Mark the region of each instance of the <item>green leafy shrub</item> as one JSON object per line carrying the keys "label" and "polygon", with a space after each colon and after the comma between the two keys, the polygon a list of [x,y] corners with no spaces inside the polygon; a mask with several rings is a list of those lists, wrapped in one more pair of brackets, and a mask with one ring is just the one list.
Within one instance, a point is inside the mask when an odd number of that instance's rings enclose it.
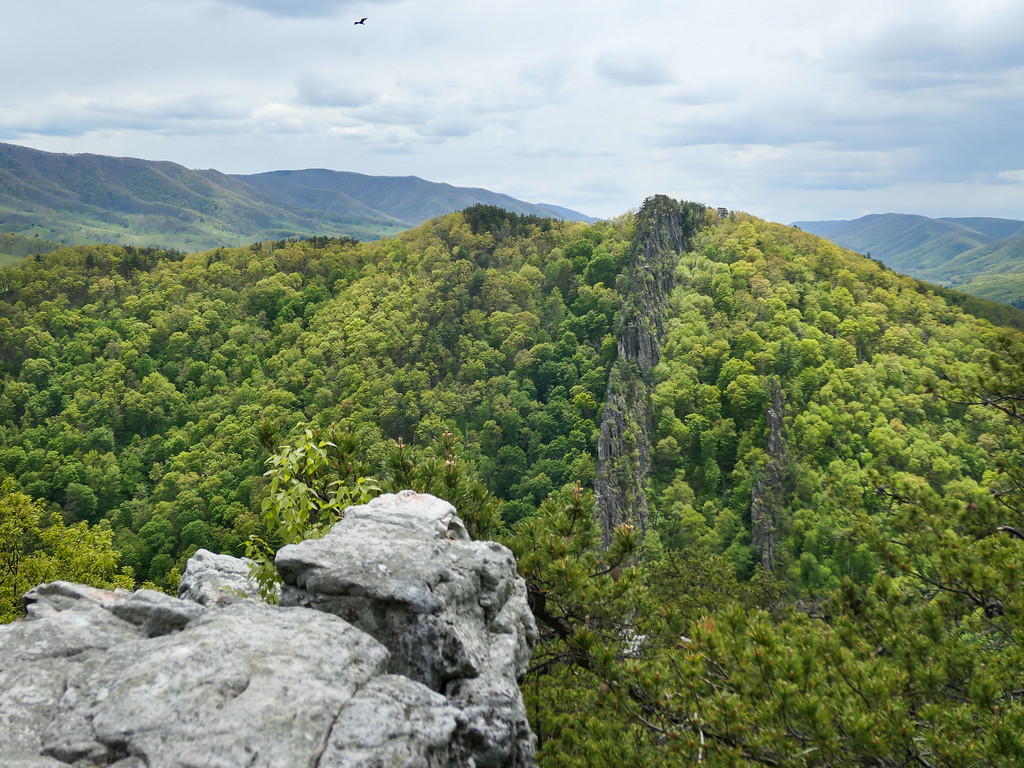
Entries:
{"label": "green leafy shrub", "polygon": [[356,458],[350,441],[341,441],[333,428],[326,434],[315,428],[305,427],[290,444],[281,445],[267,461],[270,467],[265,474],[270,478],[269,493],[262,503],[263,519],[268,536],[252,534],[247,542],[246,555],[253,560],[249,573],[260,586],[261,597],[271,602],[276,601],[276,591],[281,579],[272,561],[277,549],[285,545],[323,536],[342,515],[348,505],[366,503],[381,490],[375,479],[360,475],[347,482],[345,476],[351,473],[351,460]]}

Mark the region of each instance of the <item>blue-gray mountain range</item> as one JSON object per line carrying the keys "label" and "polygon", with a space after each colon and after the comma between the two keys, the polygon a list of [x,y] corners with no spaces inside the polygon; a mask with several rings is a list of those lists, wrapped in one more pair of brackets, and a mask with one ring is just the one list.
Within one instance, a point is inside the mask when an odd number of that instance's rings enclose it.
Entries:
{"label": "blue-gray mountain range", "polygon": [[950,287],[980,297],[1024,308],[1024,221],[998,218],[973,217],[957,218],[931,218],[915,214],[871,214],[854,220],[832,221],[800,221],[793,224],[804,230],[828,239],[840,246],[869,255],[895,270],[932,283]]}
{"label": "blue-gray mountain range", "polygon": [[349,236],[358,239],[373,239],[397,233],[429,219],[477,204],[494,205],[516,213],[543,217],[594,221],[592,217],[560,206],[530,203],[484,189],[459,187],[412,177],[383,177],[319,169],[274,171],[252,175],[229,175],[216,170],[192,170],[171,162],[82,154],[74,155],[50,153],[0,142],[0,236],[8,232],[7,242],[26,239],[64,243],[98,242],[154,246],[193,250],[308,235]]}

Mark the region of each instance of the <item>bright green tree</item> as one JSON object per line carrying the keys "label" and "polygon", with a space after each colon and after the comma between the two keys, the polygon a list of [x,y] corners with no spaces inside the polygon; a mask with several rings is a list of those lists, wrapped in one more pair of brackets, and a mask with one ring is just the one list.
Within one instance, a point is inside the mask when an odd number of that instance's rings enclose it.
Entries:
{"label": "bright green tree", "polygon": [[113,546],[113,534],[109,527],[89,526],[85,521],[68,527],[57,512],[47,518],[44,504],[17,490],[13,478],[6,478],[0,486],[0,621],[7,622],[21,615],[20,597],[32,586],[48,581],[65,580],[102,588],[131,588],[134,584],[134,576],[130,568],[118,570],[119,553]]}

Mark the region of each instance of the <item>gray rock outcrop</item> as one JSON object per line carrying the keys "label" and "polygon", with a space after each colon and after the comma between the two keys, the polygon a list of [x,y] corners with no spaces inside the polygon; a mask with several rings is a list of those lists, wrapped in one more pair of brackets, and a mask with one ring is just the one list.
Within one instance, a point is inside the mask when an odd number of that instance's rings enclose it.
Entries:
{"label": "gray rock outcrop", "polygon": [[187,562],[185,571],[178,585],[178,597],[211,607],[218,607],[245,600],[259,599],[259,589],[257,584],[249,578],[249,565],[251,561],[245,558],[237,558],[227,555],[215,554],[201,548]]}
{"label": "gray rock outcrop", "polygon": [[769,382],[771,398],[766,410],[766,419],[768,435],[766,448],[768,458],[762,470],[758,473],[752,490],[751,513],[751,546],[759,552],[762,569],[769,574],[774,572],[776,564],[776,537],[780,523],[779,515],[784,503],[784,479],[786,472],[786,454],[783,436],[785,409],[784,394],[779,384],[773,377]]}
{"label": "gray rock outcrop", "polygon": [[533,765],[534,743],[516,680],[524,673],[537,634],[511,554],[497,543],[470,541],[453,507],[433,497],[403,491],[348,510],[345,518],[323,539],[282,548],[277,561],[285,581],[279,607],[255,601],[241,561],[201,552],[191,561],[181,587],[184,600],[148,590],[111,592],[62,582],[39,586],[26,596],[28,618],[0,628],[0,765],[4,768],[62,768],[68,766],[115,766],[119,768],[233,768],[239,766],[342,768],[400,766],[423,768],[525,768]]}
{"label": "gray rock outcrop", "polygon": [[661,194],[646,199],[636,218],[636,231],[622,276],[619,326],[617,333],[617,355],[609,375],[605,405],[600,426],[595,484],[595,514],[603,529],[603,543],[608,546],[615,528],[627,522],[645,532],[649,523],[645,489],[651,474],[651,438],[654,429],[651,413],[654,368],[658,365],[668,301],[674,287],[680,254],[689,249],[691,239],[698,230],[705,210],[701,204],[678,202]]}

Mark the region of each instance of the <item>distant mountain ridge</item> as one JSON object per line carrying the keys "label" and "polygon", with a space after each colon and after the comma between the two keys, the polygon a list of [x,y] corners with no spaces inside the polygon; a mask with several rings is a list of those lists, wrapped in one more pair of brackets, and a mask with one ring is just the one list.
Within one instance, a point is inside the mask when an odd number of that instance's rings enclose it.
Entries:
{"label": "distant mountain ridge", "polygon": [[480,203],[497,206],[516,213],[592,222],[597,220],[563,207],[528,203],[506,195],[479,188],[463,188],[444,183],[430,182],[414,176],[398,177],[376,176],[319,169],[275,171],[251,175],[235,175],[236,178],[269,195],[279,202],[295,209],[337,212],[343,212],[354,206],[379,214],[383,213],[409,227],[416,226],[431,218]]}
{"label": "distant mountain ridge", "polygon": [[955,288],[970,294],[1024,308],[1024,221],[998,218],[974,217],[936,219],[918,215],[889,213],[868,215],[855,220],[794,222],[794,226],[828,239],[841,246],[874,257],[893,269],[923,280]]}
{"label": "distant mountain ridge", "polygon": [[193,250],[310,235],[348,236],[365,240],[395,234],[435,217],[479,203],[494,205],[522,214],[591,221],[595,218],[562,207],[533,204],[483,189],[456,187],[412,177],[380,177],[320,169],[269,172],[251,175],[228,175],[216,170],[191,170],[172,162],[85,154],[73,155],[50,153],[0,142],[0,233],[18,234],[23,238],[62,243],[100,242],[155,246]]}

